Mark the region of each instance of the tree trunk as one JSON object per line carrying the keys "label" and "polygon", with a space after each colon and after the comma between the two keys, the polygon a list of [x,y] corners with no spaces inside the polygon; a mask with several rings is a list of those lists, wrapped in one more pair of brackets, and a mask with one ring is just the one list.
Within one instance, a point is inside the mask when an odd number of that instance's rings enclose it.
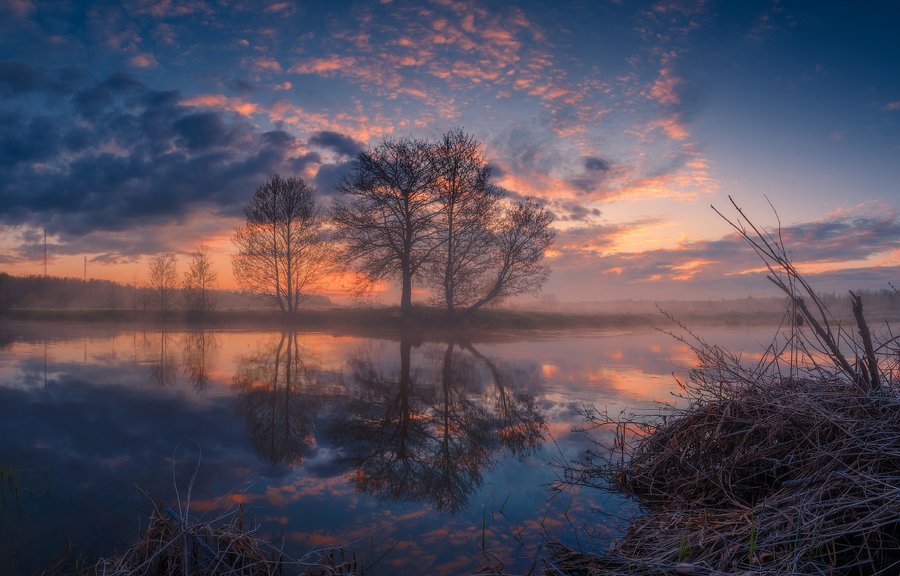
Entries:
{"label": "tree trunk", "polygon": [[404,266],[402,270],[402,283],[401,306],[401,318],[405,321],[410,318],[412,309],[411,296],[411,292],[412,274],[408,266]]}

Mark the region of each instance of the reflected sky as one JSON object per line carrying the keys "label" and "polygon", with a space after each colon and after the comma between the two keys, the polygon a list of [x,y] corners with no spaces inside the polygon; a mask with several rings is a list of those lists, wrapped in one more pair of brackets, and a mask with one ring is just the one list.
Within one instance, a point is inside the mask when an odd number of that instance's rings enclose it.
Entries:
{"label": "reflected sky", "polygon": [[[655,401],[672,401],[673,371],[682,373],[694,363],[689,347],[660,332],[531,334],[478,340],[428,341],[413,337],[365,338],[340,334],[233,331],[130,331],[96,328],[6,326],[7,342],[0,356],[0,461],[5,469],[24,470],[23,493],[5,497],[0,515],[0,572],[31,573],[65,550],[70,539],[86,558],[122,552],[150,508],[137,487],[171,506],[175,501],[173,473],[182,493],[199,459],[191,509],[210,514],[234,501],[242,502],[270,536],[284,535],[287,551],[300,555],[316,545],[339,545],[362,539],[350,547],[370,563],[392,548],[373,573],[472,573],[480,567],[482,526],[487,547],[504,557],[533,554],[543,520],[562,539],[584,520],[602,526],[611,521],[590,511],[597,506],[615,513],[622,504],[591,493],[564,494],[549,502],[545,486],[555,478],[548,459],[579,457],[592,443],[570,429],[580,424],[583,408],[653,410]],[[769,329],[704,332],[708,339],[755,353],[770,337]],[[520,551],[519,531],[528,547]]]}

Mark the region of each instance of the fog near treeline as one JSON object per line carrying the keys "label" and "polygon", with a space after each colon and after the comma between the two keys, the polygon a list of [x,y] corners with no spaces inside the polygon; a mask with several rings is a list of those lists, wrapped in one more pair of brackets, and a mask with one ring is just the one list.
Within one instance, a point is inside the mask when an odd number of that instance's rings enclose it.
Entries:
{"label": "fog near treeline", "polygon": [[[153,310],[151,289],[143,286],[126,285],[108,280],[88,279],[37,275],[19,276],[3,275],[0,285],[0,310],[21,309],[70,309]],[[558,300],[553,294],[544,294],[534,301],[519,300],[498,306],[518,310],[575,314],[658,314],[660,308],[672,314],[699,314],[771,312],[784,311],[788,306],[788,297],[759,297],[749,296],[731,299],[683,300],[622,299],[569,302]],[[892,289],[853,291],[862,296],[866,311],[874,313],[900,311],[900,295]],[[216,290],[219,309],[243,309],[254,310],[274,308],[258,298],[239,290]],[[829,292],[819,295],[832,313],[851,313],[849,293]],[[326,296],[313,294],[304,303],[305,308],[335,307],[339,305]]]}
{"label": "fog near treeline", "polygon": [[[783,312],[789,307],[789,300],[786,296],[780,297],[760,297],[748,296],[741,298],[725,299],[689,300],[667,299],[663,300],[641,299],[623,299],[598,301],[565,302],[559,301],[551,295],[546,295],[534,303],[520,304],[514,308],[548,312],[616,314],[623,313],[646,314],[659,313],[660,309],[677,316],[681,314],[714,314],[768,312]],[[900,311],[900,293],[890,289],[875,290],[853,290],[854,293],[861,296],[866,313],[879,313]],[[837,292],[820,293],[823,304],[834,314],[852,314],[852,305],[849,292],[838,293]]]}
{"label": "fog near treeline", "polygon": [[[84,280],[79,278],[36,275],[22,276],[7,276],[0,280],[0,310],[19,309],[96,309],[119,310],[153,310],[154,306],[152,288],[140,285],[124,285],[113,281],[93,279]],[[257,297],[234,290],[217,289],[216,293],[219,309],[270,309],[268,305]],[[306,307],[323,307],[336,305],[325,295],[312,295],[305,301]]]}

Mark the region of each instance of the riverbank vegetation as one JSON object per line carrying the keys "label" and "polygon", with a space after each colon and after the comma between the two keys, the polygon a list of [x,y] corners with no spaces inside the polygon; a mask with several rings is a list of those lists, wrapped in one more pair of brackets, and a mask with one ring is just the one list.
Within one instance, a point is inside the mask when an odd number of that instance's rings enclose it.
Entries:
{"label": "riverbank vegetation", "polygon": [[836,318],[791,263],[780,241],[743,219],[732,224],[767,263],[771,281],[788,295],[790,305],[779,333],[761,356],[751,360],[704,341],[681,324],[678,338],[694,349],[699,363],[681,387],[680,400],[655,415],[621,414],[617,416],[586,409],[587,429],[608,438],[579,462],[557,461],[561,474],[555,488],[589,487],[630,497],[639,507],[623,535],[601,552],[554,543],[548,564],[559,574],[825,574],[858,575],[896,574],[900,564],[900,352],[897,338],[887,324],[870,329],[859,294],[850,293],[854,316],[852,323]]}

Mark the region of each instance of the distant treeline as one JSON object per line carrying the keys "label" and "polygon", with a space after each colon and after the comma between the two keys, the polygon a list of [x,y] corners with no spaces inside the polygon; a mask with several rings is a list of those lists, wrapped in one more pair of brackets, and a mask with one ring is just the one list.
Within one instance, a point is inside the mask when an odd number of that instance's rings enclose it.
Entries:
{"label": "distant treeline", "polygon": [[[560,302],[552,295],[545,295],[537,302],[517,305],[518,309],[539,310],[572,313],[621,313],[650,314],[657,313],[659,308],[676,315],[683,314],[716,314],[733,312],[742,313],[767,312],[778,312],[786,310],[789,304],[788,297],[758,297],[748,296],[744,298],[711,300],[640,300],[626,299],[602,301]],[[900,311],[900,295],[892,289],[875,290],[853,290],[861,297],[866,313],[875,313]],[[820,294],[821,299],[831,312],[837,314],[852,314],[852,306],[849,292],[840,293],[832,292]]]}
{"label": "distant treeline", "polygon": [[[107,280],[90,279],[86,281],[78,278],[36,275],[14,276],[0,271],[0,312],[12,309],[71,309],[150,310],[154,309],[152,288],[141,285],[125,285]],[[267,308],[271,307],[257,298],[232,290],[216,290],[220,308],[245,309]],[[305,303],[306,307],[333,306],[331,300],[326,296],[313,295]]]}

